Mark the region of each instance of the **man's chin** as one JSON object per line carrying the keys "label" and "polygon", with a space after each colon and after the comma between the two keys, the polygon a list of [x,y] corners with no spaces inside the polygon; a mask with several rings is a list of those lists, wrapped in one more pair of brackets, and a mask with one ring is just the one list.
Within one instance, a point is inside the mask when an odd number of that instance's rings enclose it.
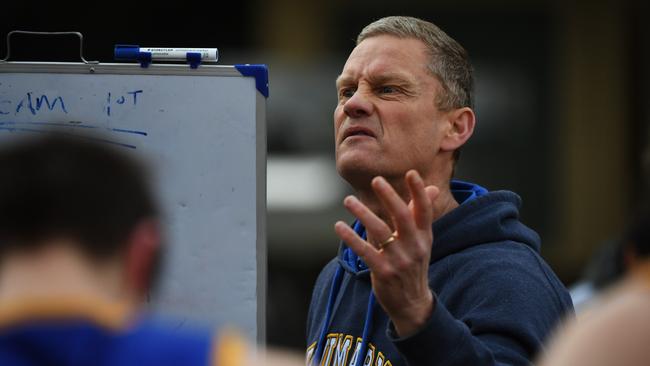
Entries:
{"label": "man's chin", "polygon": [[364,185],[368,184],[375,176],[379,175],[379,171],[376,159],[373,160],[369,155],[364,157],[354,158],[349,157],[337,159],[336,166],[338,172],[340,176],[353,186]]}

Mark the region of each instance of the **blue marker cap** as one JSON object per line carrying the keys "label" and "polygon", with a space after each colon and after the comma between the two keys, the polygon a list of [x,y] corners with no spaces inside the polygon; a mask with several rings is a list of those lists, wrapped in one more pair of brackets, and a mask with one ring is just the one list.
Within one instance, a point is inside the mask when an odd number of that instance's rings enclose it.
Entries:
{"label": "blue marker cap", "polygon": [[114,51],[114,58],[117,60],[138,60],[140,55],[140,51],[138,50],[141,48],[137,45],[116,45]]}
{"label": "blue marker cap", "polygon": [[201,53],[195,52],[188,52],[186,55],[186,59],[190,64],[191,69],[195,69],[200,65],[201,61]]}

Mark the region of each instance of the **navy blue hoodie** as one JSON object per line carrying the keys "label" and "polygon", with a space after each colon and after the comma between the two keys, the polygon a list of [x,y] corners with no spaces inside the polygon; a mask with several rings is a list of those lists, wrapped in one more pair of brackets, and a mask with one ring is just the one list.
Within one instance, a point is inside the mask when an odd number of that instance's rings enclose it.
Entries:
{"label": "navy blue hoodie", "polygon": [[[324,268],[318,278],[313,293],[307,322],[308,362],[325,366],[397,365],[528,365],[540,349],[545,339],[564,316],[573,313],[571,300],[565,288],[539,254],[540,240],[538,235],[520,222],[518,209],[521,203],[520,197],[509,191],[488,192],[480,186],[452,180],[451,190],[460,205],[433,223],[434,238],[429,269],[429,285],[435,297],[434,309],[428,321],[416,334],[403,338],[397,335],[391,322],[372,294],[369,271],[363,262],[342,243],[338,256]],[[366,230],[356,221],[353,228],[362,236]]]}

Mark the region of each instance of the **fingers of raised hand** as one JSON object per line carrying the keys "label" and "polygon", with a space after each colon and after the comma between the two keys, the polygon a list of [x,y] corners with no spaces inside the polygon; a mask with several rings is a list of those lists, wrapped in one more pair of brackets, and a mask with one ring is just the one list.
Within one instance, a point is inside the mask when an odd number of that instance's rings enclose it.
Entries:
{"label": "fingers of raised hand", "polygon": [[335,232],[348,246],[351,249],[371,268],[378,266],[381,262],[381,253],[375,248],[359,236],[352,228],[342,221],[338,221],[335,225]]}
{"label": "fingers of raised hand", "polygon": [[395,229],[401,234],[407,232],[411,232],[415,228],[411,213],[407,205],[389,183],[382,177],[375,177],[372,181],[372,187],[375,193],[392,218]]}
{"label": "fingers of raised hand", "polygon": [[406,173],[405,179],[410,193],[411,199],[409,206],[417,227],[425,230],[429,228],[432,223],[433,217],[433,201],[436,199],[439,192],[438,188],[434,186],[429,186],[425,187],[422,179],[416,170],[411,170]]}
{"label": "fingers of raised hand", "polygon": [[378,249],[380,249],[377,244],[387,239],[392,235],[392,231],[388,225],[383,220],[378,217],[366,206],[355,197],[353,196],[349,196],[344,199],[344,205],[353,215],[359,219],[366,229],[368,233],[372,238],[376,238],[377,243],[371,243]]}

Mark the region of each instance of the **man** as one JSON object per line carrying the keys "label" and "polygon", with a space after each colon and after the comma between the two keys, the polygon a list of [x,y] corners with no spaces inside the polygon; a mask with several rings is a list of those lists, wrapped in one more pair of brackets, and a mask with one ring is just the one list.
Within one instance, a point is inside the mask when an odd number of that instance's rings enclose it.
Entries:
{"label": "man", "polygon": [[650,338],[650,277],[650,210],[646,209],[625,236],[623,249],[627,269],[624,276],[602,294],[597,296],[577,319],[569,322],[551,342],[547,353],[543,355],[540,365],[549,366],[610,366],[633,366],[650,364],[650,348],[647,343]]}
{"label": "man", "polygon": [[[211,332],[199,329],[177,329],[145,315],[141,309],[145,295],[154,281],[161,251],[161,238],[156,205],[140,164],[121,151],[100,144],[96,136],[65,138],[47,134],[43,137],[25,139],[9,144],[5,140],[0,148],[0,285],[0,365],[241,365],[255,360],[246,356],[244,342],[232,331]],[[268,361],[272,363],[285,356],[275,353]],[[298,364],[287,357],[277,364]]]}
{"label": "man", "polygon": [[308,363],[324,365],[456,365],[529,364],[545,338],[564,314],[573,310],[568,292],[540,256],[538,235],[518,221],[519,196],[507,191],[490,192],[477,185],[451,180],[459,149],[473,134],[476,116],[471,108],[472,90],[472,72],[465,50],[433,24],[411,17],[386,17],[363,28],[337,82],[338,104],[334,113],[336,164],[339,173],[356,190],[356,197],[347,197],[343,204],[358,219],[351,227],[341,222],[336,222],[335,231],[343,241],[338,256],[323,269],[315,285],[308,318]]}

